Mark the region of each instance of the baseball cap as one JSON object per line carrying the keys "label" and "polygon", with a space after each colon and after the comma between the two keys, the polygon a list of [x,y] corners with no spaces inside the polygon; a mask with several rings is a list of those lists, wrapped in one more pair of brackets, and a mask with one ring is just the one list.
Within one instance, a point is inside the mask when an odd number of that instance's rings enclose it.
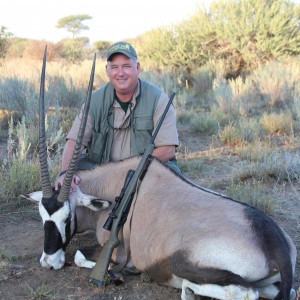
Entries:
{"label": "baseball cap", "polygon": [[107,51],[107,61],[109,61],[111,56],[114,54],[119,53],[121,53],[132,59],[137,59],[137,55],[135,50],[132,45],[126,42],[120,41],[110,46]]}

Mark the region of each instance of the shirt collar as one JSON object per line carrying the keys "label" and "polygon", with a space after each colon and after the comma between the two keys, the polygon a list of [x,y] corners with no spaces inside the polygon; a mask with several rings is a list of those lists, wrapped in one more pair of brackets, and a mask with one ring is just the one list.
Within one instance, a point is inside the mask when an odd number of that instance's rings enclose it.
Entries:
{"label": "shirt collar", "polygon": [[[132,104],[131,108],[133,109],[135,107],[138,96],[139,98],[140,92],[140,81],[138,78],[138,83],[135,90],[134,94],[133,94],[131,102]],[[113,106],[116,107],[120,107],[120,105],[116,100],[114,96],[114,101]]]}

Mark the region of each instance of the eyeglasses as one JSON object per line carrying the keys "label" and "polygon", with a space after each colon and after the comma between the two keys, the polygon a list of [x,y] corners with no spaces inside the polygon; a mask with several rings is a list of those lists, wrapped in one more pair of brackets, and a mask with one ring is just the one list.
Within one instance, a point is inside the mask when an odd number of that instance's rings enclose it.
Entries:
{"label": "eyeglasses", "polygon": [[111,106],[110,106],[107,117],[107,122],[109,126],[110,127],[115,130],[124,130],[128,129],[131,125],[132,113],[132,103],[130,102],[128,107],[130,111],[129,116],[125,122],[119,127],[115,127],[114,124],[114,118],[113,114],[114,104],[113,102]]}

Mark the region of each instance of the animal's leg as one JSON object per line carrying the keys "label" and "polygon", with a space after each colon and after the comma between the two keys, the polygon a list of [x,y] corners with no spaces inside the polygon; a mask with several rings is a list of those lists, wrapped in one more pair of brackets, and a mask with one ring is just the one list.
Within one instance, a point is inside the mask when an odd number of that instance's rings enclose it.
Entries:
{"label": "animal's leg", "polygon": [[76,252],[74,261],[77,266],[91,269],[95,266],[97,258],[99,257],[100,252],[102,248],[100,245],[96,245],[94,246],[87,247],[77,250]]}
{"label": "animal's leg", "polygon": [[[277,273],[267,278],[265,278],[261,280],[254,283],[255,288],[256,287],[259,292],[260,297],[267,299],[274,299],[277,295],[279,292],[279,288],[277,284],[276,286],[276,283],[280,283],[281,280],[280,273]],[[296,297],[296,291],[292,288],[290,292],[290,300],[294,300]]]}
{"label": "animal's leg", "polygon": [[[276,285],[272,285],[272,284],[267,286],[258,288],[259,293],[260,297],[267,299],[274,299],[277,295],[279,291],[279,289]],[[296,297],[296,293],[295,289],[292,288],[290,292],[290,300],[294,300]]]}
{"label": "animal's leg", "polygon": [[195,294],[214,298],[222,300],[229,300],[227,299],[236,300],[241,300],[245,299],[252,300],[256,300],[260,297],[258,291],[251,288],[241,287],[243,286],[232,285],[222,286],[214,284],[203,284],[199,285],[191,282],[185,279],[184,278],[182,285],[182,289],[181,300],[191,300],[196,298],[192,298],[191,291]]}
{"label": "animal's leg", "polygon": [[88,261],[84,256],[80,250],[77,250],[75,256],[74,260],[76,265],[79,267],[82,267],[92,269],[95,265],[97,263],[90,261]]}
{"label": "animal's leg", "polygon": [[182,287],[181,299],[184,300],[198,300],[196,299],[200,300],[201,298],[200,296],[195,294],[193,290],[188,287],[187,286],[184,290]]}

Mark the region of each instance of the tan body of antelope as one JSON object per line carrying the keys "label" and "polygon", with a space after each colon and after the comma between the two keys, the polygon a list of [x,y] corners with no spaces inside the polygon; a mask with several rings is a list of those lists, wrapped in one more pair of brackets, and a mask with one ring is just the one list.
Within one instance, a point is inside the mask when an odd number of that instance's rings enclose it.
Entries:
{"label": "tan body of antelope", "polygon": [[[195,185],[182,176],[174,173],[160,162],[154,159],[139,186],[127,221],[120,232],[120,246],[113,251],[112,262],[125,264],[127,268],[134,268],[147,273],[156,281],[170,286],[182,289],[182,300],[196,299],[196,294],[219,299],[253,300],[261,297],[287,300],[295,298],[295,292],[292,288],[296,259],[296,249],[290,237],[274,221],[257,209]],[[47,164],[47,153],[45,140],[44,107],[44,91],[46,54],[45,50],[41,80],[40,103],[40,122],[39,151],[41,170],[42,192],[36,192],[29,195],[32,199],[39,201],[39,210],[43,221],[45,234],[44,251],[40,260],[43,267],[59,269],[65,265],[65,250],[74,233],[95,228],[100,246],[107,240],[110,233],[102,228],[108,216],[108,206],[119,195],[129,169],[135,170],[140,158],[136,157],[119,162],[102,165],[92,170],[77,172],[82,181],[76,192],[69,193],[78,158],[90,101],[95,67],[95,57],[93,65],[87,98],[77,141],[71,162],[59,194],[52,191]],[[77,252],[75,260],[78,265],[92,268],[95,263],[91,262],[84,252]]]}
{"label": "tan body of antelope", "polygon": [[[145,177],[139,187],[130,222],[131,226],[125,226],[122,235],[125,243],[130,245],[130,256],[126,267],[135,267],[139,270],[147,273],[156,281],[178,288],[183,288],[183,299],[187,299],[186,291],[190,289],[198,294],[221,299],[244,299],[248,294],[249,299],[258,299],[259,295],[271,299],[275,298],[279,291],[275,284],[281,281],[282,291],[286,289],[291,290],[293,273],[295,268],[296,250],[291,238],[273,221],[257,209],[211,192],[193,184],[170,170],[155,159],[150,165]],[[113,201],[120,192],[128,170],[136,168],[139,158],[133,158],[117,163],[112,163],[98,167],[93,170],[77,172],[81,179],[80,190],[96,198]],[[79,207],[75,212],[75,202],[83,198],[74,199],[79,190],[55,213],[61,217],[59,226],[56,215],[53,221],[56,228],[63,228],[71,208],[72,220],[77,219],[77,228],[79,232],[95,228],[100,245],[105,242],[109,233],[102,227],[111,209],[93,213]],[[63,268],[64,256],[62,249],[57,258],[51,263],[47,262],[45,252],[40,262],[46,267]],[[118,247],[113,254],[114,262],[121,263],[126,253]],[[84,260],[82,255],[76,253],[77,265],[92,267],[96,264]],[[43,218],[51,219],[44,210],[42,203],[40,209]],[[282,294],[279,299],[286,299]],[[36,197],[36,193],[30,196]],[[56,266],[54,262],[60,262]],[[64,232],[59,233],[66,236]]]}

